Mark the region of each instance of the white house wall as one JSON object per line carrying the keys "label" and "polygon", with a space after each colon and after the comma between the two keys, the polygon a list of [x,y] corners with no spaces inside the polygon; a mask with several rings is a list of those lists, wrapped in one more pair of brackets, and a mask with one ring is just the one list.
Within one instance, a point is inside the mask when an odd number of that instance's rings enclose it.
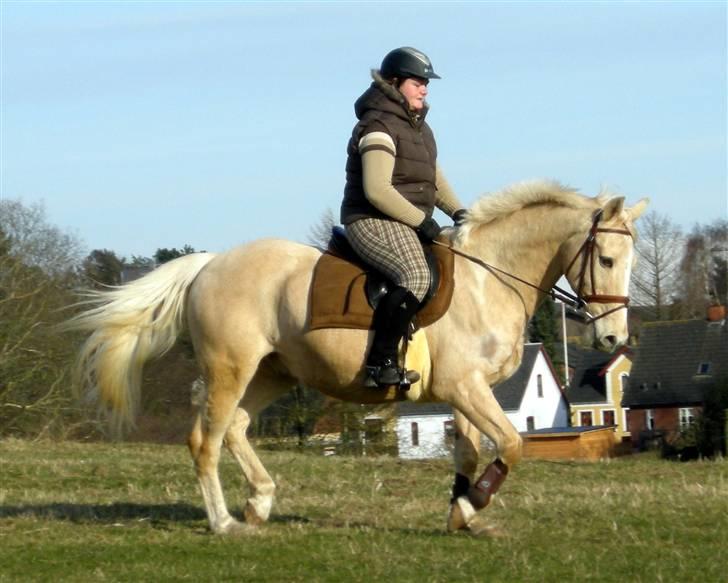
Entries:
{"label": "white house wall", "polygon": [[[539,352],[534,364],[519,411],[506,411],[506,415],[519,432],[528,431],[527,422],[528,417],[534,417],[534,429],[554,427],[565,427],[569,425],[569,409],[560,389],[543,354]],[[543,397],[538,397],[537,382],[537,375],[541,375],[543,386]]]}
{"label": "white house wall", "polygon": [[[398,417],[396,433],[397,432],[399,452],[400,457],[406,459],[425,459],[443,457],[447,457],[451,454],[446,441],[445,422],[453,419],[453,415],[449,414],[441,415],[411,416]],[[411,423],[418,423],[419,446],[412,445]]]}

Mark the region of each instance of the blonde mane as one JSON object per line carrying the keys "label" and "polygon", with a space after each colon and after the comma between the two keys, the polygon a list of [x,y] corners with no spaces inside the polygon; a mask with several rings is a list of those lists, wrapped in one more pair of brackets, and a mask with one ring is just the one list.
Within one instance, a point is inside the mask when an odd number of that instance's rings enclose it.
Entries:
{"label": "blonde mane", "polygon": [[471,207],[468,218],[473,224],[483,225],[522,209],[528,206],[547,203],[579,209],[584,208],[594,208],[596,199],[580,194],[577,190],[553,180],[531,180],[517,183],[507,187],[497,193],[484,195]]}
{"label": "blonde mane", "polygon": [[494,193],[487,193],[479,198],[469,210],[467,220],[458,233],[458,239],[463,242],[472,230],[510,215],[527,207],[542,204],[551,204],[576,209],[595,209],[601,206],[616,194],[603,190],[598,196],[590,197],[579,193],[576,189],[563,185],[559,181],[544,179],[518,182]]}

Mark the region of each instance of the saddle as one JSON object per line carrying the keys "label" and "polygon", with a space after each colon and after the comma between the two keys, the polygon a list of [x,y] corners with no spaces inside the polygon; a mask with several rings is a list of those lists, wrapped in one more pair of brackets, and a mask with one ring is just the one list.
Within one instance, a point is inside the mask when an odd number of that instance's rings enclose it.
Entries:
{"label": "saddle", "polygon": [[[310,298],[310,330],[330,328],[371,329],[374,309],[393,284],[382,275],[363,262],[350,245],[343,228],[334,226],[328,247],[318,261],[314,269]],[[432,276],[432,283],[422,307],[413,320],[416,329],[432,324],[443,316],[450,304],[454,287],[454,255],[449,249],[435,245],[425,246],[425,252]]]}

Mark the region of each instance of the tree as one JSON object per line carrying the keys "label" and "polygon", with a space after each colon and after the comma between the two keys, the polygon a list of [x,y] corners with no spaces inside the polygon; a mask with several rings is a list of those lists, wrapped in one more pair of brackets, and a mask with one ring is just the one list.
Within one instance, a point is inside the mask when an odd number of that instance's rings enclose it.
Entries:
{"label": "tree", "polygon": [[656,319],[661,320],[670,318],[668,308],[673,302],[677,289],[677,280],[679,273],[682,236],[681,229],[667,217],[652,210],[643,217],[640,229],[640,238],[636,247],[638,262],[632,276],[631,295],[637,305],[648,306],[653,309]]}
{"label": "tree", "polygon": [[52,276],[67,274],[78,267],[83,256],[83,245],[77,237],[65,232],[48,222],[44,206],[40,202],[25,206],[20,200],[4,199],[0,201],[0,226],[6,238],[9,250],[19,261],[29,266],[36,266]]}
{"label": "tree", "polygon": [[726,296],[726,259],[728,255],[728,221],[720,219],[708,225],[696,225],[686,241],[680,268],[681,277],[680,296],[681,316],[687,318],[704,318],[707,305],[728,300]]}
{"label": "tree", "polygon": [[122,272],[124,265],[124,260],[117,257],[115,252],[105,249],[94,249],[86,258],[83,263],[83,271],[85,275],[96,287],[111,286],[122,284]]}
{"label": "tree", "polygon": [[563,360],[556,350],[556,345],[559,336],[557,321],[555,317],[555,303],[552,298],[547,296],[545,300],[535,313],[529,323],[529,341],[542,343],[553,364]]}
{"label": "tree", "polygon": [[188,254],[195,253],[195,249],[186,243],[180,251],[176,248],[158,248],[153,257],[159,265]]}
{"label": "tree", "polygon": [[330,208],[327,208],[320,217],[318,222],[311,227],[307,238],[307,242],[315,246],[326,249],[330,240],[333,227],[337,224],[334,217],[333,213]]}
{"label": "tree", "polygon": [[[26,207],[19,203],[7,204],[3,201],[0,217],[0,344],[0,435],[35,436],[40,434],[63,435],[81,414],[68,388],[71,365],[76,346],[74,338],[61,337],[53,328],[69,315],[61,310],[74,302],[70,289],[78,283],[78,264],[74,263],[75,240],[39,218],[39,207]],[[69,244],[71,249],[63,250],[54,246]]]}

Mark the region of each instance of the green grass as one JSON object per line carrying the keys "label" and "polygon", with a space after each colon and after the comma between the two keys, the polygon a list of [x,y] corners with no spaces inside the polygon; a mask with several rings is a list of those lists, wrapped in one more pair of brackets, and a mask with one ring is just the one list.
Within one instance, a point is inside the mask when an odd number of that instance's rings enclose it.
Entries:
{"label": "green grass", "polygon": [[[496,538],[446,533],[444,526],[452,474],[450,461],[412,462],[383,457],[355,458],[261,451],[261,456],[279,487],[271,522],[252,534],[223,538],[209,533],[191,462],[184,447],[135,444],[36,443],[0,440],[0,581],[374,581],[592,581],[728,581],[728,461],[672,463],[644,455],[603,463],[524,462],[514,470],[491,506],[482,513],[486,524],[499,527],[504,536]],[[247,495],[237,467],[227,455],[221,470],[229,507],[238,515]]]}

